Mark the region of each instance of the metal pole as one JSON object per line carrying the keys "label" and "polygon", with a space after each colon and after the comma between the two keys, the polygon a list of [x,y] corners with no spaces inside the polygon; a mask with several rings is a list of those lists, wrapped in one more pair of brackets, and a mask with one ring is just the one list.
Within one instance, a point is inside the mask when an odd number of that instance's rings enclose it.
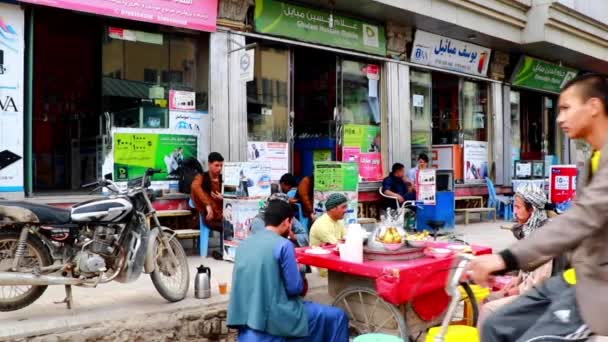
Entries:
{"label": "metal pole", "polygon": [[34,8],[28,8],[27,10],[28,14],[26,40],[26,50],[25,95],[24,128],[24,164],[25,172],[24,176],[25,186],[25,192],[27,196],[31,196],[33,193],[33,155],[32,151],[33,141],[32,137],[33,119],[33,92],[34,52]]}

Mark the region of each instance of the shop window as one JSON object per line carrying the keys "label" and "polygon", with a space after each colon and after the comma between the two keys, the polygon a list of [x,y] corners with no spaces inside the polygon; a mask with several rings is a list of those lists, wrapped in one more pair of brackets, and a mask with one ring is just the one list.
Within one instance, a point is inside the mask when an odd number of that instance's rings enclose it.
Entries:
{"label": "shop window", "polygon": [[411,87],[410,91],[412,97],[410,102],[412,117],[411,123],[412,131],[412,159],[411,164],[415,166],[417,156],[423,153],[431,156],[432,134],[431,94],[432,84],[430,73],[411,70],[410,75]]}
{"label": "shop window", "polygon": [[288,92],[287,88],[289,72],[289,51],[285,49],[269,47],[257,47],[255,53],[254,80],[247,83],[247,105],[248,141],[260,141],[287,142],[288,122]]}
{"label": "shop window", "polygon": [[110,27],[105,28],[102,50],[102,59],[103,111],[110,113],[113,127],[154,128],[168,128],[169,122],[168,99],[170,89],[196,92],[196,110],[206,111],[208,106],[208,35],[203,33],[198,36],[187,36],[176,34],[147,32]]}
{"label": "shop window", "polygon": [[[411,166],[416,165],[417,157],[422,153],[428,155],[433,167],[441,169],[454,169],[455,182],[482,182],[484,177],[489,174],[489,157],[492,146],[488,132],[489,120],[488,114],[489,110],[488,87],[486,83],[466,79],[445,73],[411,70],[410,75],[412,150]],[[469,165],[476,164],[475,172],[470,173],[469,178],[465,177],[464,169],[467,161]],[[475,156],[468,156],[464,150],[466,141],[471,142],[469,148]]]}

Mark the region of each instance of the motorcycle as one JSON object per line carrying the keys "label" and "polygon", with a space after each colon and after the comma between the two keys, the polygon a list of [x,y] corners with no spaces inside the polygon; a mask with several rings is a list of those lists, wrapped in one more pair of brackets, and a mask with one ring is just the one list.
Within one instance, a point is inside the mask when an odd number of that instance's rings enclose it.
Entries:
{"label": "motorcycle", "polygon": [[185,252],[172,230],[161,225],[152,204],[153,198],[149,193],[150,177],[162,170],[148,169],[142,177],[130,181],[123,191],[108,176],[83,188],[107,189],[110,193],[108,197],[82,202],[67,210],[23,201],[0,201],[0,311],[14,311],[25,307],[36,301],[50,285],[65,285],[66,297],[61,303],[66,303],[69,310],[73,305],[72,286],[92,287],[112,281],[127,283],[135,281],[143,273],[150,274],[153,284],[162,297],[171,302],[179,301],[185,298],[189,285],[189,270]]}

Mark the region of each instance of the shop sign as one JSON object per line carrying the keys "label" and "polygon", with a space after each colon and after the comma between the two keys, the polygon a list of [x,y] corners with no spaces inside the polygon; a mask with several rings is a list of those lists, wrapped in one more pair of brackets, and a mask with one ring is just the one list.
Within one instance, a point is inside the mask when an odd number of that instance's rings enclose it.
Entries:
{"label": "shop sign", "polygon": [[483,141],[470,141],[464,140],[464,167],[465,177],[464,179],[465,183],[483,183],[488,175],[488,143]]}
{"label": "shop sign", "polygon": [[197,136],[187,135],[155,133],[121,133],[115,132],[113,140],[114,144],[114,179],[118,181],[127,181],[131,179],[143,176],[148,168],[162,169],[162,172],[153,176],[151,180],[158,181],[176,181],[179,177],[181,170],[182,162],[186,159],[192,157],[197,157]]}
{"label": "shop sign", "polygon": [[453,39],[419,30],[417,30],[410,58],[412,62],[436,67],[449,70],[481,76],[486,76],[488,69],[491,51],[490,49],[477,45],[462,41]]}
{"label": "shop sign", "polygon": [[287,37],[309,42],[317,43],[386,56],[386,39],[384,26],[378,25],[360,20],[338,15],[325,11],[274,0],[256,0],[254,22],[256,31],[261,33]]}
{"label": "shop sign", "polygon": [[564,85],[578,74],[577,70],[542,61],[528,56],[523,56],[518,63],[513,73],[511,81],[512,85],[547,91],[558,93]]}
{"label": "shop sign", "polygon": [[241,52],[239,58],[239,62],[240,80],[246,82],[253,81],[254,77],[255,50],[246,50]]}
{"label": "shop sign", "polygon": [[263,162],[269,164],[271,168],[271,180],[278,182],[282,176],[289,171],[289,160],[288,155],[289,145],[285,142],[250,142],[248,144],[248,161],[252,161]]}
{"label": "shop sign", "polygon": [[206,161],[209,153],[210,153],[210,132],[211,118],[207,111],[186,111],[170,110],[169,115],[169,127],[176,133],[192,135],[198,137],[198,146],[197,150],[198,154],[197,158],[202,161]]}
{"label": "shop sign", "polygon": [[24,170],[23,161],[24,141],[23,126],[23,103],[24,91],[23,86],[24,64],[24,14],[19,6],[7,4],[0,4],[0,192],[23,192],[23,174]]}
{"label": "shop sign", "polygon": [[138,0],[51,0],[19,0],[22,2],[90,13],[152,23],[203,31],[215,32],[216,27],[218,0],[148,0],[144,1]]}

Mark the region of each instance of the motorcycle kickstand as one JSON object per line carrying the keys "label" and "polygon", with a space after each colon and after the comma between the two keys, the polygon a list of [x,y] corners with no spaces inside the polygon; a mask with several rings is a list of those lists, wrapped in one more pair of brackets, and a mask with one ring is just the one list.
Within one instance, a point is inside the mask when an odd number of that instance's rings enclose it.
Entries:
{"label": "motorcycle kickstand", "polygon": [[65,285],[66,296],[64,300],[57,302],[53,302],[56,304],[60,304],[64,303],[67,305],[67,309],[70,310],[73,308],[73,300],[72,289],[71,285]]}

